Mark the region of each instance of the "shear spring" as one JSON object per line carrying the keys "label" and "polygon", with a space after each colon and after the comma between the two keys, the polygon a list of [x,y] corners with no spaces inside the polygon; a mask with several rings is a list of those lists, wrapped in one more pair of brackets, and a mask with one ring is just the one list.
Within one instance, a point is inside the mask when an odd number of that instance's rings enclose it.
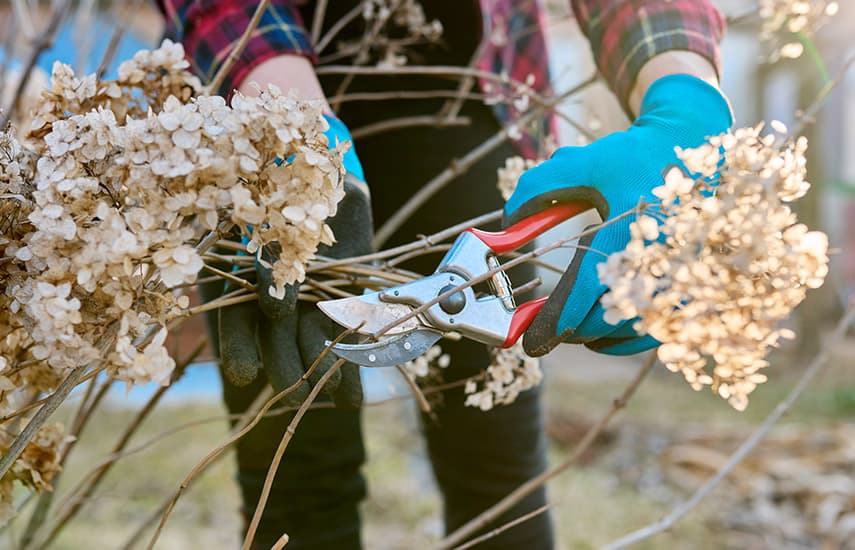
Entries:
{"label": "shear spring", "polygon": [[[489,283],[494,295],[501,299],[504,306],[508,311],[512,311],[516,309],[516,305],[513,295],[513,291],[509,279],[504,271],[497,271],[491,278]],[[496,257],[492,255],[487,257],[487,264],[490,271],[497,269],[502,266]]]}

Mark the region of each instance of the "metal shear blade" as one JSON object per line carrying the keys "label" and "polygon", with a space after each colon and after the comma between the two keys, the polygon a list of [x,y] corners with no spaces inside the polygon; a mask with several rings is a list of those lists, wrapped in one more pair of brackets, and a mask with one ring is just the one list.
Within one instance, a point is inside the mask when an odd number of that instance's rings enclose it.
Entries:
{"label": "metal shear blade", "polygon": [[[384,302],[380,298],[380,292],[373,292],[359,296],[319,302],[318,307],[331,319],[342,326],[352,329],[361,334],[372,335],[395,321],[408,315],[413,310],[409,305]],[[423,327],[422,323],[415,317],[405,321],[389,330],[386,334],[391,335],[409,332]]]}
{"label": "metal shear blade", "polygon": [[[408,362],[423,354],[442,337],[442,333],[428,329],[419,329],[407,333],[394,335],[375,343],[363,344],[336,344],[332,349],[338,357],[365,367],[392,367]],[[326,345],[330,346],[329,340]]]}

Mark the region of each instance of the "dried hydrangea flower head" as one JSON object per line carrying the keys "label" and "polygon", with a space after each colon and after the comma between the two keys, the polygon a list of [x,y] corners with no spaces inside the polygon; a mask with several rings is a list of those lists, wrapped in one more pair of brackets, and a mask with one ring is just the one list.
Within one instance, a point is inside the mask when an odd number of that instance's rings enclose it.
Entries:
{"label": "dried hydrangea flower head", "polygon": [[439,20],[428,21],[421,4],[418,0],[364,0],[361,5],[361,13],[365,27],[365,36],[357,40],[344,40],[340,42],[336,58],[353,56],[355,64],[362,65],[373,62],[382,67],[397,67],[407,65],[407,47],[418,44],[437,42],[442,35],[443,27]]}
{"label": "dried hydrangea flower head", "polygon": [[0,141],[0,212],[2,219],[0,278],[3,322],[0,344],[0,383],[15,389],[0,394],[0,411],[7,412],[21,396],[52,389],[70,368],[107,361],[114,376],[131,384],[168,383],[174,363],[164,348],[167,322],[186,313],[189,302],[180,290],[194,282],[205,261],[196,246],[203,235],[223,224],[234,224],[246,235],[249,251],[260,256],[264,247],[276,241],[284,251],[273,264],[273,295],[282,295],[286,285],[303,281],[305,263],[313,257],[320,243],[332,244],[334,237],[324,220],[333,215],[343,195],[341,159],[348,143],[329,150],[324,132],[328,127],[319,102],[303,102],[271,86],[252,99],[237,94],[229,106],[222,97],[203,95],[199,81],[185,70],[188,66],[182,46],[165,40],[160,49],[140,52],[120,66],[118,81],[97,81],[93,75],[78,78],[68,66],[55,63],[50,88],[43,93],[26,142],[20,143],[7,133]]}
{"label": "dried hydrangea flower head", "polygon": [[497,171],[498,180],[497,187],[502,197],[506,202],[510,197],[516,188],[520,176],[527,170],[537,165],[539,161],[524,158],[520,156],[514,156],[506,159],[504,167],[499,167]]}
{"label": "dried hydrangea flower head", "polygon": [[[61,469],[61,448],[70,440],[65,435],[63,425],[56,423],[42,426],[7,473],[0,480],[0,523],[4,523],[15,514],[13,489],[16,481],[28,489],[40,491],[53,491],[51,483],[56,475]],[[0,437],[0,454],[5,453],[13,438],[8,432],[1,432]]]}
{"label": "dried hydrangea flower head", "polygon": [[[610,288],[602,302],[607,311],[606,320],[612,323],[637,318],[634,328],[661,341],[658,357],[671,371],[681,372],[695,390],[709,386],[739,411],[746,408],[749,394],[767,377],[759,371],[768,365],[765,357],[781,338],[793,338],[792,332],[778,326],[803,299],[808,289],[820,287],[828,271],[827,236],[801,225],[788,204],[804,195],[810,187],[806,179],[806,138],[783,141],[772,134],[761,136],[762,125],[710,138],[708,143],[698,148],[677,151],[693,178],[674,167],[667,175],[663,185],[653,190],[662,203],[647,206],[644,214],[631,224],[631,241],[624,251],[611,255],[599,268],[600,280]],[[779,122],[774,128],[786,131]]]}
{"label": "dried hydrangea flower head", "polygon": [[798,39],[797,35],[802,34],[809,36],[813,35],[839,11],[839,3],[834,0],[759,0],[759,14],[763,21],[761,29],[761,39],[771,44],[773,48],[769,61],[774,62],[781,58],[799,58],[804,51],[804,46]]}
{"label": "dried hydrangea flower head", "polygon": [[491,350],[491,363],[487,368],[485,373],[486,377],[482,383],[472,380],[468,381],[464,388],[466,396],[465,405],[479,408],[483,411],[487,411],[498,405],[506,405],[514,402],[520,393],[539,385],[543,378],[539,360],[529,356],[524,352],[521,342],[511,347],[503,349],[495,348]]}

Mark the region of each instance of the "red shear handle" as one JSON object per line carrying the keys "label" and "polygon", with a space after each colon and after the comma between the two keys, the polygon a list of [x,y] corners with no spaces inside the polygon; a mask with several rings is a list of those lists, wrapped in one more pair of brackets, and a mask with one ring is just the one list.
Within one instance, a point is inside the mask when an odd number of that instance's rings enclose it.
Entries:
{"label": "red shear handle", "polygon": [[501,347],[506,348],[513,346],[528,328],[538,313],[546,303],[547,297],[542,298],[530,301],[518,307],[512,317],[509,330],[505,341]]}
{"label": "red shear handle", "polygon": [[497,232],[488,232],[473,228],[468,230],[476,236],[495,252],[500,254],[515,250],[528,243],[541,234],[568,219],[590,209],[590,204],[572,202],[558,204],[522,220],[507,229]]}

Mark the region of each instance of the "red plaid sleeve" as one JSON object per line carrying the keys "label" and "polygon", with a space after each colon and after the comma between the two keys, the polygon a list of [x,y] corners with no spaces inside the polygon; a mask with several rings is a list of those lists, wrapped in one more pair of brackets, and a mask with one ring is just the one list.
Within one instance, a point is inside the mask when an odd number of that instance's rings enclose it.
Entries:
{"label": "red plaid sleeve", "polygon": [[667,50],[686,50],[702,55],[711,62],[719,74],[721,65],[719,45],[725,29],[725,20],[710,0],[572,0],[572,6],[582,30],[590,41],[598,67],[620,100],[625,110],[629,113],[627,101],[642,66],[653,57]]}
{"label": "red plaid sleeve", "polygon": [[[257,2],[233,0],[158,0],[158,4],[165,15],[167,24],[166,36],[183,44],[196,73],[204,83],[212,79],[247,27],[257,7]],[[309,36],[293,0],[272,0],[243,52],[226,77],[219,92],[227,96],[254,67],[273,56],[289,53],[315,58]]]}

